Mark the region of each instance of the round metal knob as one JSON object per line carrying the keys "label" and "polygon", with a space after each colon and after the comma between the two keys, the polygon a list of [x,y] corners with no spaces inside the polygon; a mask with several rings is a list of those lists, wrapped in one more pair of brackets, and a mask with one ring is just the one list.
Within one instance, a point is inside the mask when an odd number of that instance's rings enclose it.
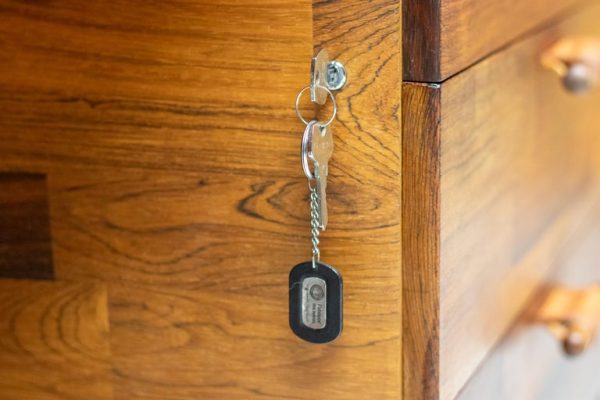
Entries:
{"label": "round metal knob", "polygon": [[567,328],[566,334],[562,337],[562,344],[564,352],[568,355],[573,356],[578,355],[588,348],[593,341],[594,337],[593,330],[588,327],[585,327],[578,324],[573,324]]}
{"label": "round metal knob", "polygon": [[557,42],[543,53],[542,58],[542,64],[547,68],[554,71],[561,79],[563,86],[570,92],[576,94],[585,93],[597,85],[600,80],[600,39],[587,37],[575,37],[562,39]]}
{"label": "round metal knob", "polygon": [[543,323],[560,343],[565,354],[572,356],[578,355],[590,347],[594,341],[597,332],[600,328],[600,285],[594,285],[584,289],[573,289],[557,286],[546,289],[543,300],[533,313],[533,323]]}

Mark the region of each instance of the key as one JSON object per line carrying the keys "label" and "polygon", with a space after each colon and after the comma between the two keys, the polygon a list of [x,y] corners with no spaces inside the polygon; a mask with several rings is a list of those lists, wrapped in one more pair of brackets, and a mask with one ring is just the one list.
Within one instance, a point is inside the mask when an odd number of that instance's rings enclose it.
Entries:
{"label": "key", "polygon": [[314,165],[314,171],[313,175],[316,180],[316,186],[319,203],[318,211],[319,219],[319,227],[325,231],[328,220],[326,192],[328,171],[328,164],[333,152],[333,139],[332,134],[329,128],[315,124],[310,137],[309,156]]}
{"label": "key", "polygon": [[319,123],[315,120],[311,120],[307,125],[303,134],[301,146],[301,161],[303,170],[306,177],[310,180],[314,179],[313,173],[310,167],[309,156],[310,147],[312,139],[313,130],[318,129],[317,124]]}
{"label": "key", "polygon": [[312,343],[326,343],[334,340],[340,335],[343,325],[343,282],[340,274],[333,267],[321,262],[317,262],[317,269],[313,268],[312,261],[307,261],[294,267],[289,276],[289,323],[292,330],[298,337]]}

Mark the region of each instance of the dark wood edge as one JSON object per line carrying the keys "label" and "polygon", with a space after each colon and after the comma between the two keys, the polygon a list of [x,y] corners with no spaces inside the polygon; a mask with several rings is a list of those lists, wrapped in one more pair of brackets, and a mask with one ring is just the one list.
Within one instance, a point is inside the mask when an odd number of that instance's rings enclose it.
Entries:
{"label": "dark wood edge", "polygon": [[441,82],[440,60],[441,56],[440,49],[441,24],[439,0],[403,0],[403,79],[407,81],[426,82]]}
{"label": "dark wood edge", "polygon": [[54,279],[54,274],[50,220],[49,198],[46,174],[16,171],[10,172],[0,172],[0,279],[38,279],[49,280]]}
{"label": "dark wood edge", "polygon": [[440,114],[441,85],[437,84],[405,83],[402,88],[403,139],[402,152],[402,211],[403,231],[402,235],[403,291],[403,374],[404,398],[414,400],[439,399],[439,287],[440,243]]}

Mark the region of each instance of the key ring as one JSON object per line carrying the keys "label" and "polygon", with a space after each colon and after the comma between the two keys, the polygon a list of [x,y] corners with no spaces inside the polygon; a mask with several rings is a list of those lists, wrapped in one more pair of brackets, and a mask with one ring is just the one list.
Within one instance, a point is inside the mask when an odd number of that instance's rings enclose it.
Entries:
{"label": "key ring", "polygon": [[[335,98],[333,94],[329,89],[325,87],[319,86],[319,87],[327,92],[332,101],[333,107],[333,112],[331,117],[325,122],[318,121],[317,123],[322,127],[327,127],[332,123],[335,118],[337,111],[337,106]],[[300,120],[306,125],[310,124],[301,114],[299,107],[299,102],[302,95],[306,90],[310,89],[310,85],[305,87],[301,90],[297,96],[295,104],[296,113]]]}

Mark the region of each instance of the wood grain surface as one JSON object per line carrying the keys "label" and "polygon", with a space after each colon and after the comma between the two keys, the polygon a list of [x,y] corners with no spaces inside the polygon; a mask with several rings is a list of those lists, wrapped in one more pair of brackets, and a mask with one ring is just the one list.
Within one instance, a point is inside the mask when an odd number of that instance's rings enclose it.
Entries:
{"label": "wood grain surface", "polygon": [[3,400],[54,400],[77,399],[106,400],[113,399],[106,289],[104,284],[14,280],[0,280],[0,395]]}
{"label": "wood grain surface", "polygon": [[575,227],[573,218],[563,217],[586,191],[597,185],[595,163],[600,124],[597,113],[600,95],[597,91],[583,97],[575,97],[564,90],[557,76],[542,67],[539,60],[542,51],[560,37],[568,35],[599,35],[600,8],[594,6],[489,58],[440,85],[406,83],[403,88],[404,142],[403,155],[404,221],[413,228],[404,232],[404,302],[407,306],[404,313],[405,397],[413,399],[453,399],[548,275],[562,245]]}
{"label": "wood grain surface", "polygon": [[438,84],[413,84],[408,87],[405,83],[402,99],[403,115],[403,191],[402,216],[404,229],[402,233],[403,243],[403,320],[405,324],[403,331],[403,357],[404,361],[403,374],[404,398],[425,399],[435,399],[439,398],[439,285],[440,245],[440,181],[441,177],[440,142],[440,121],[441,117],[440,88]]}
{"label": "wood grain surface", "polygon": [[[396,1],[313,3],[309,1],[253,2],[188,1],[146,2],[131,0],[85,3],[65,0],[50,3],[10,1],[0,5],[0,111],[0,169],[47,174],[56,283],[106,288],[110,385],[101,396],[117,399],[311,399],[317,395],[329,399],[399,399],[401,390],[400,103],[400,3]],[[338,117],[332,127],[335,143],[328,184],[329,225],[322,237],[322,259],[340,269],[345,283],[344,330],[339,340],[327,345],[310,345],[295,337],[288,326],[288,273],[293,266],[310,258],[308,192],[298,153],[303,126],[294,113],[294,97],[308,81],[313,46],[325,46],[348,67],[349,84],[338,96]],[[55,364],[67,368],[71,359],[59,348],[54,356]],[[13,390],[33,394],[33,388],[16,380]],[[54,377],[39,375],[39,386],[52,385]],[[105,348],[90,356],[106,360]],[[40,335],[39,326],[31,323],[32,335]]]}
{"label": "wood grain surface", "polygon": [[596,0],[539,0],[515,2],[508,0],[406,0],[403,4],[403,18],[404,22],[403,39],[404,80],[426,82],[440,82],[461,71],[510,43],[543,26],[551,24],[561,15],[571,13],[583,4],[594,2]]}

